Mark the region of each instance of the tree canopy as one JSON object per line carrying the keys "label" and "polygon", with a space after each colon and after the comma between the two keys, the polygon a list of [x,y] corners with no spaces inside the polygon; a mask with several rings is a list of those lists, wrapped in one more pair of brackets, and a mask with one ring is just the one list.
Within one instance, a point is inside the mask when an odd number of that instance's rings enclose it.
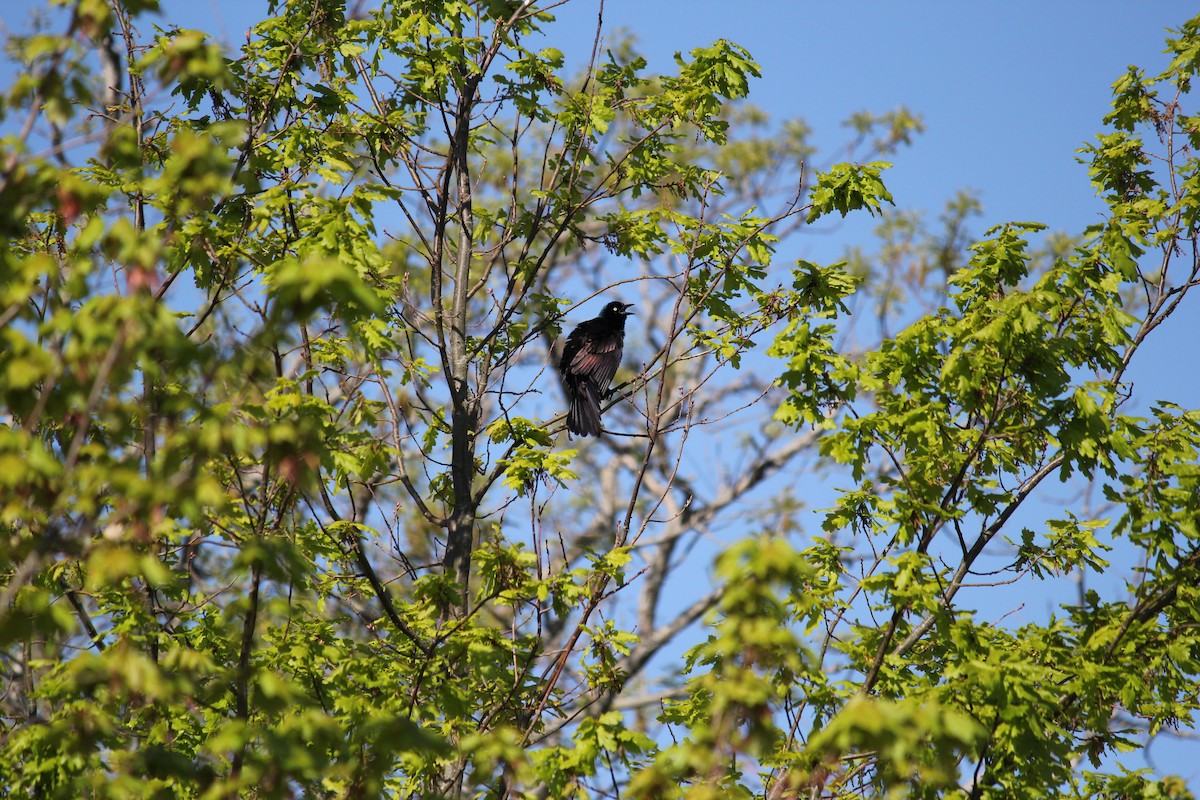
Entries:
{"label": "tree canopy", "polygon": [[[156,0],[76,0],[6,43],[21,72],[0,99],[0,795],[19,797],[689,797],[1191,798],[1183,778],[1133,767],[1121,755],[1194,729],[1200,690],[1200,409],[1131,402],[1127,370],[1200,282],[1200,115],[1190,113],[1190,82],[1200,69],[1200,16],[1170,32],[1166,70],[1120,75],[1098,136],[1079,150],[1106,215],[1088,229],[1047,237],[1044,223],[1002,221],[969,236],[979,206],[969,194],[951,199],[938,227],[892,206],[886,169],[923,125],[909,110],[855,116],[847,161],[823,161],[801,119],[770,119],[746,97],[760,69],[746,49],[723,39],[680,55],[672,73],[652,74],[633,40],[601,42],[570,59],[539,40],[560,3],[506,0],[276,0],[239,47],[159,22]],[[599,439],[568,438],[557,367],[564,332],[610,299],[636,304]],[[879,239],[830,264],[778,259],[780,244],[848,214],[877,216]],[[984,597],[1057,588],[1060,602],[1041,619],[1015,624],[982,608]],[[832,501],[812,509],[799,476],[822,480]]]}

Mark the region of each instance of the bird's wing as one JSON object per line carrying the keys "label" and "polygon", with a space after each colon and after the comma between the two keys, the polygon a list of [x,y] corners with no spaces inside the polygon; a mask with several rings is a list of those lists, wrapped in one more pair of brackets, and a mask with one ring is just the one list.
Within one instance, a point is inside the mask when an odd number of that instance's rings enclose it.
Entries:
{"label": "bird's wing", "polygon": [[570,374],[582,377],[586,376],[598,389],[605,390],[615,375],[620,363],[623,349],[621,340],[614,336],[592,338],[582,344],[572,355],[569,365]]}
{"label": "bird's wing", "polygon": [[563,349],[560,364],[560,370],[566,378],[567,374],[578,375],[575,365],[580,356],[584,357],[594,349],[594,342],[599,338],[604,338],[598,328],[599,319],[592,319],[584,322],[577,326],[568,336]]}

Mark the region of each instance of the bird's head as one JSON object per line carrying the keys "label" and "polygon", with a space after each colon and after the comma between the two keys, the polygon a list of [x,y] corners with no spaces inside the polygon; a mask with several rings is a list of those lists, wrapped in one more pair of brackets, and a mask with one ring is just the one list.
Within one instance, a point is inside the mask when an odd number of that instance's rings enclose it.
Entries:
{"label": "bird's head", "polygon": [[627,304],[616,301],[612,301],[605,305],[602,311],[602,316],[609,317],[618,317],[623,318],[634,314],[629,310],[635,304]]}

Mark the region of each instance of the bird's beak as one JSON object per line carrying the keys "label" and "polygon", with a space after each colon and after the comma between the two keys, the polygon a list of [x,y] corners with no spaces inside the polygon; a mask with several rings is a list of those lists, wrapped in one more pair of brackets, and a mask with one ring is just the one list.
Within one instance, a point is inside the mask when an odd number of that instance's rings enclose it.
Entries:
{"label": "bird's beak", "polygon": [[634,304],[630,303],[628,304],[624,304],[624,308],[622,313],[627,316],[630,315],[634,315],[634,312],[630,311]]}

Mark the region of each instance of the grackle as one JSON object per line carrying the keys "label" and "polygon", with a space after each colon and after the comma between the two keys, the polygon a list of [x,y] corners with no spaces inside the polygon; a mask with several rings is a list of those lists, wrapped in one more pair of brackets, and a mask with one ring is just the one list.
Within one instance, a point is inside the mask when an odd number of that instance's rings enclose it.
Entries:
{"label": "grackle", "polygon": [[569,405],[566,422],[568,431],[581,436],[597,436],[601,433],[600,402],[616,372],[621,361],[626,317],[632,314],[628,309],[634,305],[613,301],[605,305],[598,317],[581,323],[568,336],[559,366]]}

